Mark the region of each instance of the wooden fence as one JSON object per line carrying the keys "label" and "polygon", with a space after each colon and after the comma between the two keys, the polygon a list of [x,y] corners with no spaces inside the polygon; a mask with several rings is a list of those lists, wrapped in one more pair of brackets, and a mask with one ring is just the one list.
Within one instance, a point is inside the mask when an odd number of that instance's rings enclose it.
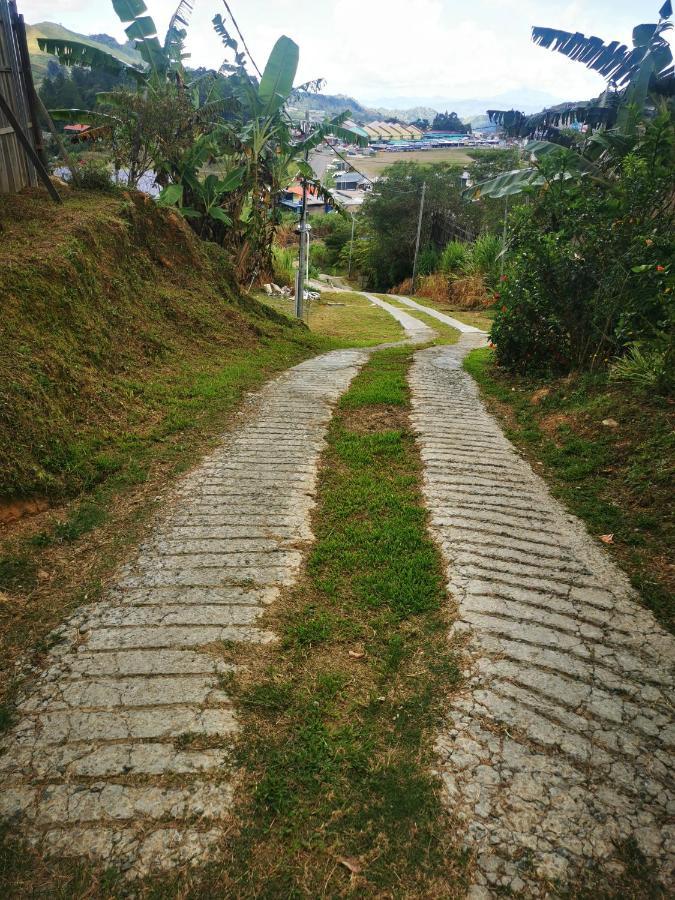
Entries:
{"label": "wooden fence", "polygon": [[35,96],[23,18],[18,13],[14,0],[0,0],[0,193],[14,193],[29,185],[34,186],[38,184],[39,170],[39,157],[36,168],[35,154],[40,155],[42,151],[40,132],[36,114]]}

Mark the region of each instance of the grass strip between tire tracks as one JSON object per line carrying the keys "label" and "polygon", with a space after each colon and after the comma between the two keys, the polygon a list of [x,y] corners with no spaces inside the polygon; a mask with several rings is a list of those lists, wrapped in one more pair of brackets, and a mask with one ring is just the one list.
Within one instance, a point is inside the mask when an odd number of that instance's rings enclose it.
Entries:
{"label": "grass strip between tire tracks", "polygon": [[245,897],[386,896],[461,896],[465,888],[465,859],[456,851],[454,831],[439,798],[440,784],[433,775],[432,733],[441,718],[448,692],[456,688],[461,676],[447,637],[449,620],[440,556],[426,532],[426,514],[420,490],[420,463],[409,421],[406,375],[411,351],[396,349],[376,353],[342,399],[330,429],[322,469],[314,528],[316,539],[302,580],[270,614],[271,623],[282,639],[253,677],[232,683],[244,726],[237,753],[245,772],[245,798],[239,810],[243,825],[234,846],[228,895]]}

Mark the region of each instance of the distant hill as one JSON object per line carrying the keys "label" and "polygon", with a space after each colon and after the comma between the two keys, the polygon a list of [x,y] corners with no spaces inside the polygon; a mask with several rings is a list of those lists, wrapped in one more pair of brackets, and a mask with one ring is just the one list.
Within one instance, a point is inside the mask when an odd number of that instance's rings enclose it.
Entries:
{"label": "distant hill", "polygon": [[568,98],[557,96],[535,89],[523,87],[487,97],[466,99],[453,99],[451,95],[428,97],[394,97],[390,98],[380,97],[375,101],[378,107],[389,109],[408,109],[412,107],[427,107],[439,112],[456,112],[461,119],[467,119],[476,116],[485,115],[487,109],[517,109],[527,113],[533,113],[545,108],[553,106]]}
{"label": "distant hill", "polygon": [[127,64],[138,65],[142,63],[142,59],[139,53],[129,44],[121,45],[113,38],[107,35],[96,35],[88,37],[72,31],[58,24],[47,22],[31,25],[26,25],[27,38],[34,78],[38,83],[46,76],[48,61],[57,59],[53,56],[40,50],[37,42],[39,38],[46,38],[76,41],[90,45],[107,52],[111,53]]}
{"label": "distant hill", "polygon": [[307,110],[323,112],[327,115],[334,116],[349,110],[355,120],[361,123],[365,123],[388,118],[397,118],[404,122],[412,122],[420,118],[426,118],[432,121],[437,111],[428,107],[400,108],[402,109],[367,107],[354,98],[345,95],[315,94],[309,94],[295,99],[292,104],[294,109],[301,111]]}

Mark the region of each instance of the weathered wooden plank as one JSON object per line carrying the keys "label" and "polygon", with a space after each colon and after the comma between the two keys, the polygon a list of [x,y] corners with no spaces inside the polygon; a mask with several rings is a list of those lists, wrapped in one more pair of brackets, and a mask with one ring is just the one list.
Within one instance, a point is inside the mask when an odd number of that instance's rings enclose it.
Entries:
{"label": "weathered wooden plank", "polygon": [[[37,185],[38,177],[33,160],[36,147],[35,138],[38,129],[33,125],[35,114],[31,114],[31,93],[34,89],[30,69],[26,72],[21,50],[21,36],[25,34],[23,19],[18,14],[14,0],[0,0],[0,95],[4,101],[5,111],[0,107],[0,193],[14,193],[29,185]],[[24,143],[27,134],[29,143]],[[17,129],[21,132],[21,137],[17,133]]]}

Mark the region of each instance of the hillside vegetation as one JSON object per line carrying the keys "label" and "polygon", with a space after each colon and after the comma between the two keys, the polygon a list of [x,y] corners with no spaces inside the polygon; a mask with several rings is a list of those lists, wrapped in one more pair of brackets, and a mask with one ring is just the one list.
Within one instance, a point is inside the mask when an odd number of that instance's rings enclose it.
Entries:
{"label": "hillside vegetation", "polygon": [[[261,366],[283,367],[317,351],[318,343],[307,331],[250,300],[243,299],[232,286],[230,265],[222,249],[198,240],[178,215],[162,210],[141,194],[92,194],[74,191],[60,208],[35,193],[0,200],[0,294],[3,306],[0,340],[0,502],[33,495],[53,499],[71,496],[100,482],[123,465],[131,447],[145,440],[162,440],[167,433],[180,429],[189,405],[210,390],[232,391],[232,385],[207,380],[233,361],[243,370],[246,356],[255,351]],[[271,347],[279,357],[274,364],[264,356]]]}

